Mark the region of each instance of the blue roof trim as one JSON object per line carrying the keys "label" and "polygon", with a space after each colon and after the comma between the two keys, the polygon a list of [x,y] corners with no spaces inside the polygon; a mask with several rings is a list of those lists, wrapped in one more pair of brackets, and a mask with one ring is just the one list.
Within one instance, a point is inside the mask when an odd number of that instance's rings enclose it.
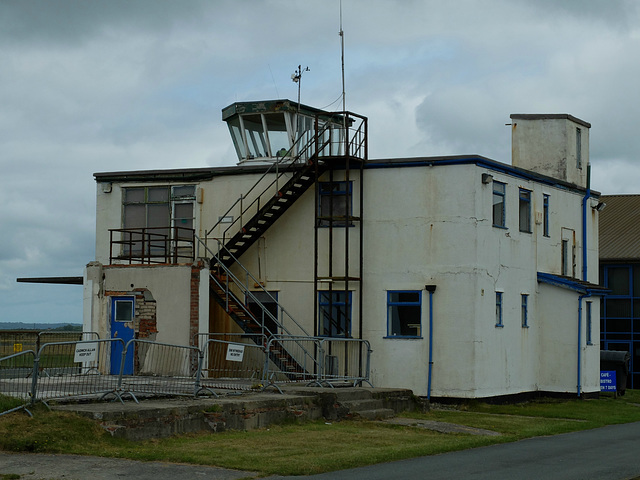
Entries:
{"label": "blue roof trim", "polygon": [[537,278],[538,282],[547,284],[571,290],[581,294],[586,294],[600,296],[605,295],[608,291],[607,289],[599,285],[593,284],[587,282],[574,280],[567,277],[541,272],[537,272]]}
{"label": "blue roof trim", "polygon": [[[416,159],[396,159],[389,161],[370,161],[365,164],[364,169],[392,168],[405,167],[432,166],[459,165],[474,165],[522,179],[535,181],[539,183],[563,189],[584,193],[587,190],[567,182],[563,182],[553,178],[492,160],[478,155],[468,155],[470,156],[444,157],[439,157]],[[599,192],[593,192],[596,197],[600,196]]]}

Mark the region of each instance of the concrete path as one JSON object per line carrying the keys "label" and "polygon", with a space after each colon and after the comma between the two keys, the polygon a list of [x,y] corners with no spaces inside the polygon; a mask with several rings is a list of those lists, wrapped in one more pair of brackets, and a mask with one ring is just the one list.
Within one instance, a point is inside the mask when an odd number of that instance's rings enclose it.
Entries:
{"label": "concrete path", "polygon": [[0,474],[21,474],[20,480],[102,480],[123,479],[150,480],[172,480],[187,479],[226,480],[249,479],[257,477],[257,473],[223,469],[215,467],[199,466],[158,462],[143,462],[121,459],[68,455],[28,454],[12,454],[0,451]]}
{"label": "concrete path", "polygon": [[[370,466],[307,477],[267,477],[271,480],[310,478],[314,479],[357,480],[417,479],[438,480],[462,479],[469,480],[498,480],[507,479],[530,480],[576,480],[580,479],[625,480],[640,477],[640,422],[554,436],[529,439],[518,442]],[[138,480],[174,480],[184,478],[225,479],[257,478],[255,473],[208,467],[66,455],[12,454],[0,452],[0,474],[15,473],[24,475],[20,480],[100,480],[118,478],[134,478]]]}

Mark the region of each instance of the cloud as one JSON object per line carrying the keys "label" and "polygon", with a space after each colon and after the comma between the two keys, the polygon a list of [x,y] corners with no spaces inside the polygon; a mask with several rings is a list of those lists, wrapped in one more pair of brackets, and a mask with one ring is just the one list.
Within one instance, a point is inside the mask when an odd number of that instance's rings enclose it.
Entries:
{"label": "cloud", "polygon": [[[339,0],[324,2],[281,0],[114,0],[95,2],[80,0],[3,0],[0,4],[0,200],[0,311],[20,312],[15,300],[27,304],[29,296],[65,303],[51,318],[81,315],[74,287],[36,286],[16,285],[15,277],[46,275],[81,275],[83,266],[95,256],[95,189],[93,172],[228,165],[237,162],[226,126],[221,120],[221,109],[235,101],[297,97],[298,87],[289,78],[298,65],[309,66],[301,84],[302,103],[339,110],[342,89]],[[370,158],[475,153],[509,163],[510,157],[509,113],[569,113],[592,123],[591,154],[594,187],[606,193],[633,192],[640,172],[636,129],[638,61],[640,13],[637,2],[630,0],[504,0],[443,2],[439,0],[343,0],[346,108],[369,117]],[[36,307],[30,307],[23,314],[38,316]]]}

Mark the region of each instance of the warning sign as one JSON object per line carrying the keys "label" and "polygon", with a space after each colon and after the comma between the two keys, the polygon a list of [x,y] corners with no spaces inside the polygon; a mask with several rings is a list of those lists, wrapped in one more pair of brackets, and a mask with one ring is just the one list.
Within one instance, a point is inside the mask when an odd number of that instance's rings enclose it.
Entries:
{"label": "warning sign", "polygon": [[74,362],[89,362],[97,360],[98,347],[98,343],[93,342],[89,343],[80,343],[76,344],[76,346],[74,358]]}
{"label": "warning sign", "polygon": [[244,345],[233,344],[229,344],[227,351],[226,360],[229,361],[242,362],[244,353]]}
{"label": "warning sign", "polygon": [[13,349],[14,353],[21,353],[23,350],[23,345],[20,343],[14,343],[13,345]]}

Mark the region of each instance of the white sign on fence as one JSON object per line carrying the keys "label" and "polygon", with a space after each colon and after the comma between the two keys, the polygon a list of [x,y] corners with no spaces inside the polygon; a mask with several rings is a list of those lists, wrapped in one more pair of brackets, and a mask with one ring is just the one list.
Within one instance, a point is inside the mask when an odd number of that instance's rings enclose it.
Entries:
{"label": "white sign on fence", "polygon": [[76,346],[74,358],[74,362],[89,362],[97,360],[98,347],[98,343],[93,342],[89,343],[82,343],[76,344]]}
{"label": "white sign on fence", "polygon": [[226,360],[229,361],[242,362],[244,353],[244,345],[230,344],[229,343],[227,351]]}

